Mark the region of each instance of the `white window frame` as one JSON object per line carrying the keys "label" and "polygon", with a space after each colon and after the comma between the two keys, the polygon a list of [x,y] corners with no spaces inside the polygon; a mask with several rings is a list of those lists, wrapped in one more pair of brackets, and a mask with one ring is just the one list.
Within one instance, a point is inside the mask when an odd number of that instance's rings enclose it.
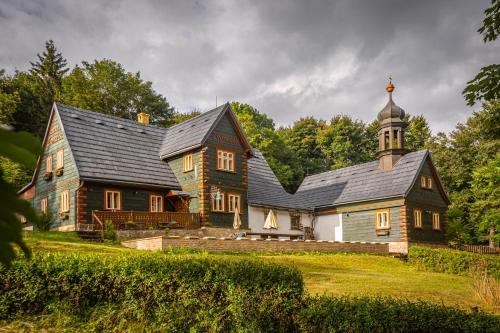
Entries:
{"label": "white window frame", "polygon": [[219,170],[229,172],[235,172],[235,153],[231,151],[221,149],[217,149],[217,170]]}
{"label": "white window frame", "polygon": [[390,210],[388,209],[384,209],[382,210],[377,210],[376,213],[376,229],[379,230],[385,230],[390,229]]}
{"label": "white window frame", "polygon": [[211,199],[211,204],[212,212],[225,212],[225,193],[220,192],[220,200],[216,200],[216,198]]}
{"label": "white window frame", "polygon": [[150,212],[163,212],[163,201],[164,203],[163,197],[162,195],[152,194],[150,196]]}
{"label": "white window frame", "polygon": [[440,219],[440,213],[438,212],[433,212],[432,215],[432,226],[433,230],[441,230]]}
{"label": "white window frame", "polygon": [[240,194],[230,193],[228,195],[228,211],[231,212],[235,212],[235,208],[237,207],[238,208],[238,212],[241,213],[241,196]]}
{"label": "white window frame", "polygon": [[[302,230],[303,228],[301,215],[303,215],[299,212],[290,212],[290,229],[293,230]],[[298,218],[298,225],[295,227],[292,222],[292,221],[294,218]]]}
{"label": "white window frame", "polygon": [[45,197],[40,200],[40,210],[43,214],[47,214],[48,210],[48,197]]}
{"label": "white window frame", "polygon": [[48,154],[45,161],[45,168],[46,173],[52,172],[53,170],[53,159],[51,154]]}
{"label": "white window frame", "polygon": [[422,210],[420,209],[414,209],[413,212],[414,224],[414,228],[418,228],[421,229],[423,228],[422,217]]}
{"label": "white window frame", "polygon": [[[116,190],[108,189],[104,191],[104,209],[107,210],[112,210],[114,211],[123,209],[122,208],[122,192],[118,190]],[[108,199],[108,194],[112,194],[109,201]],[[117,194],[117,197],[115,197],[115,194]]]}
{"label": "white window frame", "polygon": [[69,212],[70,210],[70,199],[69,190],[65,190],[61,192],[60,197],[60,212]]}
{"label": "white window frame", "polygon": [[64,149],[62,148],[58,150],[57,149],[56,156],[56,169],[59,169],[64,167]]}
{"label": "white window frame", "polygon": [[193,154],[188,154],[183,156],[183,171],[186,172],[192,171],[194,168],[193,158]]}

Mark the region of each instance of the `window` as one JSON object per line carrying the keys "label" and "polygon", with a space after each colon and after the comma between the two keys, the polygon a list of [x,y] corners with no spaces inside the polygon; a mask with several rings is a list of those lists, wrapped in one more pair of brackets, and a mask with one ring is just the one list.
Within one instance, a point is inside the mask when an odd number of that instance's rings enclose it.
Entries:
{"label": "window", "polygon": [[420,184],[421,188],[428,189],[432,189],[432,177],[422,175],[420,179]]}
{"label": "window", "polygon": [[60,212],[69,212],[70,208],[69,190],[64,190],[66,191],[61,192],[60,199]]}
{"label": "window", "polygon": [[435,212],[433,213],[432,214],[432,222],[433,230],[440,230],[440,216],[439,212]]}
{"label": "window", "polygon": [[189,155],[184,155],[183,162],[183,171],[185,172],[192,171],[194,167],[193,164],[193,154],[187,154]]}
{"label": "window", "polygon": [[417,228],[422,228],[422,210],[418,209],[414,209],[413,213],[414,217],[414,227]]}
{"label": "window", "polygon": [[240,200],[240,195],[238,194],[229,194],[228,197],[228,211],[230,212],[234,212],[237,207],[239,213],[241,213]]}
{"label": "window", "polygon": [[52,155],[48,155],[46,158],[46,173],[52,172]]}
{"label": "window", "polygon": [[45,214],[48,212],[48,198],[46,197],[44,198],[42,198],[40,202],[40,211]]}
{"label": "window", "polygon": [[108,210],[121,210],[121,192],[116,190],[105,190],[105,204],[104,208]]}
{"label": "window", "polygon": [[376,212],[376,228],[379,229],[389,229],[390,227],[390,213],[389,209],[385,209],[387,210],[380,210]]}
{"label": "window", "polygon": [[302,229],[301,216],[300,212],[290,212],[291,229],[294,230],[300,230]]}
{"label": "window", "polygon": [[389,149],[389,145],[390,141],[389,136],[389,132],[387,131],[385,132],[384,133],[384,150]]}
{"label": "window", "polygon": [[399,148],[399,132],[396,128],[396,130],[393,130],[393,143],[392,148]]}
{"label": "window", "polygon": [[56,169],[59,169],[64,167],[64,151],[63,149],[59,149],[56,154]]}
{"label": "window", "polygon": [[217,198],[213,198],[212,201],[212,211],[217,212],[221,212],[225,211],[225,195],[224,193],[220,193],[220,200],[217,200]]}
{"label": "window", "polygon": [[217,161],[217,169],[225,171],[235,172],[234,163],[234,153],[232,152],[222,150],[218,150],[217,152],[218,156]]}
{"label": "window", "polygon": [[150,212],[163,212],[163,196],[159,195],[152,195],[154,194],[150,195]]}

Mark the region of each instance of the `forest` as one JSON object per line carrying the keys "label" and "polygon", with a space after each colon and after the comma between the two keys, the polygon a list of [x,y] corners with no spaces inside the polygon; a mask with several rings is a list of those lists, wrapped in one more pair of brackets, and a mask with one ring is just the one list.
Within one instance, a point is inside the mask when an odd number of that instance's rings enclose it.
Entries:
{"label": "forest", "polygon": [[[500,237],[500,169],[500,64],[486,64],[479,73],[468,82],[464,82],[464,102],[476,109],[464,123],[458,123],[450,133],[432,133],[426,117],[417,114],[405,116],[405,146],[411,151],[425,149],[430,151],[443,183],[452,201],[448,214],[448,237],[451,244],[500,243]],[[129,119],[135,119],[138,112],[150,113],[151,123],[160,126],[169,127],[200,114],[199,110],[183,113],[176,111],[164,96],[154,90],[152,83],[143,79],[140,73],[130,73],[118,62],[108,59],[83,61],[71,69],[53,41],[48,40],[42,52],[35,56],[27,71],[19,71],[9,74],[0,68],[0,123],[9,125],[16,131],[26,131],[42,139],[53,101]],[[261,150],[275,173],[287,191],[294,193],[305,176],[374,160],[377,149],[377,121],[366,123],[345,114],[339,114],[331,109],[332,119],[318,119],[312,116],[298,119],[289,126],[277,127],[272,119],[249,104],[234,101],[230,104],[239,119],[253,147]],[[29,181],[33,172],[4,157],[0,161],[0,170],[5,181],[18,190]],[[485,18],[479,31],[485,43],[495,43],[499,33],[499,3],[494,1],[493,6],[485,11]]]}

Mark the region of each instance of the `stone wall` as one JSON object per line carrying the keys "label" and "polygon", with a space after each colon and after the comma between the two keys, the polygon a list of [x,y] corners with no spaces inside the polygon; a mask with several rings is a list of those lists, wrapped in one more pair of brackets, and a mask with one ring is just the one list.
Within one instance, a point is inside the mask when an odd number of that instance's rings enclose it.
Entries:
{"label": "stone wall", "polygon": [[362,242],[307,241],[300,240],[254,239],[242,239],[238,240],[210,237],[201,238],[195,237],[188,237],[182,238],[174,236],[164,236],[160,237],[154,237],[122,242],[122,245],[126,247],[148,250],[159,250],[171,248],[190,248],[205,249],[209,251],[240,251],[244,252],[257,251],[299,252],[339,252],[366,253],[389,254],[389,247],[388,243]]}

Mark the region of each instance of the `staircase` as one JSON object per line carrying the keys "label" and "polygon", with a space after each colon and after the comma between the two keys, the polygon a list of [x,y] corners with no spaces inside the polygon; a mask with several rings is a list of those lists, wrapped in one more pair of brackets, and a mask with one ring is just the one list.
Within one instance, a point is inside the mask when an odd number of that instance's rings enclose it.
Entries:
{"label": "staircase", "polygon": [[91,242],[103,242],[103,236],[101,230],[95,230],[93,225],[89,224],[78,224],[76,234],[83,240]]}

